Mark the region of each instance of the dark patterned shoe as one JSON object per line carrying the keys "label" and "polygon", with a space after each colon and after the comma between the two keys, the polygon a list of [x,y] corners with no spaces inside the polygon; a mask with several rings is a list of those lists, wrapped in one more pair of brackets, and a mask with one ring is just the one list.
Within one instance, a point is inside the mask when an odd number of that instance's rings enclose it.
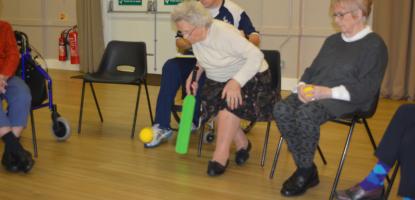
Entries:
{"label": "dark patterned shoe", "polygon": [[235,161],[237,165],[242,165],[248,160],[250,155],[249,154],[249,153],[251,149],[251,143],[248,139],[248,146],[245,148],[243,148],[237,151],[235,157]]}
{"label": "dark patterned shoe", "polygon": [[341,200],[381,200],[383,196],[384,190],[383,186],[372,190],[366,191],[357,184],[357,185],[354,186],[348,189],[340,191],[336,191],[335,196],[336,199]]}
{"label": "dark patterned shoe", "polygon": [[281,194],[288,197],[301,195],[307,191],[307,189],[315,186],[319,184],[319,179],[317,169],[314,164],[313,167],[310,169],[306,171],[302,171],[299,169],[296,170],[293,175],[286,180],[283,184],[283,186],[281,190]]}
{"label": "dark patterned shoe", "polygon": [[229,159],[227,162],[225,166],[221,165],[219,162],[211,160],[208,164],[207,174],[210,176],[218,176],[224,173],[228,165],[229,161]]}
{"label": "dark patterned shoe", "polygon": [[8,152],[6,150],[3,154],[2,159],[2,164],[5,168],[7,171],[14,172],[18,172],[19,168],[18,169],[18,164],[17,160]]}
{"label": "dark patterned shoe", "polygon": [[31,153],[30,152],[23,149],[21,149],[14,153],[13,154],[18,163],[18,169],[23,172],[26,173],[28,173],[32,168],[35,162],[32,157]]}

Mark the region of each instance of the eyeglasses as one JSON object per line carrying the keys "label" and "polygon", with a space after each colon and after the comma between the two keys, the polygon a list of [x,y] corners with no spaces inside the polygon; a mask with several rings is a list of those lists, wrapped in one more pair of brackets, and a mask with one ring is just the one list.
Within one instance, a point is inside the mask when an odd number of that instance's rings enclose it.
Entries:
{"label": "eyeglasses", "polygon": [[192,30],[188,31],[181,31],[182,34],[184,38],[189,38],[193,33],[196,28],[195,26]]}
{"label": "eyeglasses", "polygon": [[357,10],[349,10],[351,11],[341,12],[336,12],[332,15],[334,18],[339,17],[341,19],[343,19],[346,14],[347,16],[347,14],[355,12]]}

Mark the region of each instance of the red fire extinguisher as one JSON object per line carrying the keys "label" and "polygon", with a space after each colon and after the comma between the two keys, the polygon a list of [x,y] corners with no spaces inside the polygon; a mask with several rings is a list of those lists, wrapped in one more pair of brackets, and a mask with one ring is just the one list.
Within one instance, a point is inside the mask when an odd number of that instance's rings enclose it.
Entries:
{"label": "red fire extinguisher", "polygon": [[70,52],[70,58],[71,64],[79,64],[80,62],[79,54],[78,49],[78,37],[77,26],[75,26],[69,31],[68,36]]}
{"label": "red fire extinguisher", "polygon": [[66,30],[63,30],[59,38],[59,61],[66,61],[67,59],[66,41]]}

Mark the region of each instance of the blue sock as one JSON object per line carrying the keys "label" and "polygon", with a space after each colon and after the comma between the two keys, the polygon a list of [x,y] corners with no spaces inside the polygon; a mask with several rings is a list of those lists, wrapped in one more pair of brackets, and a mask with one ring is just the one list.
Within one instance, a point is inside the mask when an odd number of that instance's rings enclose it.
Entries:
{"label": "blue sock", "polygon": [[415,200],[412,198],[408,197],[404,197],[403,200]]}
{"label": "blue sock", "polygon": [[381,161],[378,161],[378,162],[375,166],[371,172],[363,181],[359,183],[360,187],[362,187],[365,191],[369,191],[380,187],[383,187],[385,177],[386,177],[388,173],[391,168],[386,164]]}

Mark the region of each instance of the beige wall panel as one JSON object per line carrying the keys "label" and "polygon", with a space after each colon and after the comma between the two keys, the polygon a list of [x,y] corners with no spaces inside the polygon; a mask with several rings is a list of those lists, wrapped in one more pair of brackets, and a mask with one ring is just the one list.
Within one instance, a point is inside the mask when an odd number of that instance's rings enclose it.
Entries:
{"label": "beige wall panel", "polygon": [[332,33],[334,31],[332,21],[330,10],[330,0],[303,0],[303,12],[302,16],[303,20],[302,25],[304,31],[303,32],[305,36],[325,36]]}
{"label": "beige wall panel", "polygon": [[71,26],[76,25],[76,1],[74,0],[44,0],[45,2],[45,8],[47,12],[45,13],[46,17],[46,23],[47,25],[56,26]]}
{"label": "beige wall panel", "polygon": [[44,58],[49,59],[57,59],[58,50],[58,38],[61,31],[70,27],[76,24],[76,7],[75,0],[0,0],[3,5],[3,9],[0,13],[1,18],[10,22],[15,30],[23,31],[28,35],[31,45],[38,49]]}
{"label": "beige wall panel", "polygon": [[298,0],[263,0],[262,21],[262,29],[270,28],[274,28],[285,29],[292,27],[293,28],[298,21],[298,17],[295,13],[296,11],[295,7],[298,7]]}
{"label": "beige wall panel", "polygon": [[261,12],[263,9],[263,1],[257,0],[234,0],[234,2],[241,6],[243,8],[244,8],[247,13],[250,17],[253,23],[256,28],[260,27],[262,23],[262,12]]}
{"label": "beige wall panel", "polygon": [[45,52],[45,50],[43,40],[44,31],[35,26],[22,26],[17,25],[13,26],[14,31],[15,30],[21,31],[27,34],[28,34],[30,44],[36,48],[43,56]]}
{"label": "beige wall panel", "polygon": [[300,48],[300,52],[299,63],[299,77],[297,78],[300,78],[303,73],[305,68],[309,67],[314,59],[317,55],[322,45],[325,40],[325,37],[306,37],[302,39],[302,44]]}
{"label": "beige wall panel", "polygon": [[282,75],[284,77],[296,77],[297,71],[297,56],[298,37],[293,37],[289,38],[289,41],[281,48],[280,49],[280,44],[284,42],[287,38],[284,36],[280,37],[272,36],[263,36],[262,39],[262,43],[261,48],[264,49],[275,49],[280,51],[281,55],[281,59]]}
{"label": "beige wall panel", "polygon": [[41,13],[42,5],[42,0],[0,0],[1,1],[3,1],[3,8],[1,12],[0,11],[1,15],[2,18],[7,20],[11,23],[15,23],[31,25],[38,25],[42,24],[42,11]]}

